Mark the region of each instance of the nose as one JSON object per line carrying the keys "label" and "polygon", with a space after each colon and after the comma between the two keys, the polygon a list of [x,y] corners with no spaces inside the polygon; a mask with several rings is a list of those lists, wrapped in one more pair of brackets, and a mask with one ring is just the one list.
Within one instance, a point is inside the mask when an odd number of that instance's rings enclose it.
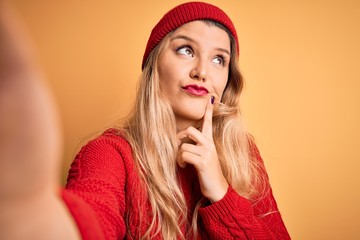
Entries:
{"label": "nose", "polygon": [[194,65],[190,73],[190,77],[193,79],[195,79],[201,81],[206,81],[207,79],[207,66],[205,62],[199,59]]}

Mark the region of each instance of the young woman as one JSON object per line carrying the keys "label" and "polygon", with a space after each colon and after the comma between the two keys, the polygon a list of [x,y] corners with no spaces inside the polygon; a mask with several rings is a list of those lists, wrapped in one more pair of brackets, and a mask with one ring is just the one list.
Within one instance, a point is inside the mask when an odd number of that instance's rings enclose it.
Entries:
{"label": "young woman", "polygon": [[[86,214],[88,207],[94,215],[94,225],[100,226],[106,238],[155,239],[200,239],[288,239],[289,237],[273,197],[263,163],[254,143],[243,127],[239,110],[239,97],[244,83],[238,68],[239,45],[235,28],[228,16],[221,10],[213,5],[197,2],[192,2],[180,5],[169,11],[154,28],[148,41],[142,64],[142,73],[135,105],[132,113],[120,128],[108,130],[101,136],[85,145],[76,158],[70,170],[67,185],[63,195],[74,215]],[[81,232],[85,235],[89,221],[75,217]],[[73,204],[83,207],[74,210]],[[75,197],[80,199],[74,202]]]}
{"label": "young woman", "polygon": [[273,196],[263,162],[251,136],[244,130],[239,108],[239,99],[243,84],[243,80],[238,68],[239,46],[235,27],[227,15],[217,7],[203,2],[190,2],[178,6],[169,11],[154,28],[147,43],[142,64],[142,72],[135,105],[131,114],[116,128],[110,129],[84,146],[76,157],[69,171],[68,182],[61,195],[71,214],[68,220],[63,216],[60,223],[66,222],[70,237],[73,219],[83,239],[285,239],[290,239]]}

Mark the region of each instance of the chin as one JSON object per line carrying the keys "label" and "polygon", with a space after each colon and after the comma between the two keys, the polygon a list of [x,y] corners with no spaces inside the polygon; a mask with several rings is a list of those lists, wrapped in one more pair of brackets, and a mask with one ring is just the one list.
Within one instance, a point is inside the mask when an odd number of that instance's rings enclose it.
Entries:
{"label": "chin", "polygon": [[191,122],[195,123],[199,121],[203,118],[205,112],[206,104],[204,104],[204,102],[199,103],[199,102],[190,101],[192,102],[183,102],[183,104],[176,104],[172,105],[173,110],[176,118],[182,121],[191,123]]}
{"label": "chin", "polygon": [[195,111],[195,109],[190,110],[192,111],[181,112],[175,113],[175,116],[177,120],[182,120],[180,121],[187,124],[184,125],[191,126],[197,126],[199,121],[201,121],[204,115],[204,110],[202,111]]}

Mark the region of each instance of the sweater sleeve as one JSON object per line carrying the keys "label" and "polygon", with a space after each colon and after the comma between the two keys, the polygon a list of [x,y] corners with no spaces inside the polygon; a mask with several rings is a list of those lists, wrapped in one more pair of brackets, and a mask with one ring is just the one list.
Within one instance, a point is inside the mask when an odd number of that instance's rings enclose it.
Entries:
{"label": "sweater sleeve", "polygon": [[[272,192],[270,185],[267,183],[267,194],[255,203],[253,203],[247,199],[241,196],[230,186],[224,198],[217,202],[199,209],[199,213],[201,218],[204,230],[210,239],[217,239],[221,240],[230,239],[272,240],[286,240],[291,239],[289,235],[282,219]],[[254,153],[256,154],[255,158],[263,164],[262,159],[255,145]],[[266,171],[264,169],[263,173],[267,179]]]}
{"label": "sweater sleeve", "polygon": [[95,140],[91,141],[81,149],[73,162],[69,171],[68,180],[66,187],[62,192],[62,196],[77,224],[83,240],[92,239],[121,239],[125,236],[126,230],[123,216],[125,211],[125,170],[123,158],[120,151],[115,146],[115,139],[103,135]]}

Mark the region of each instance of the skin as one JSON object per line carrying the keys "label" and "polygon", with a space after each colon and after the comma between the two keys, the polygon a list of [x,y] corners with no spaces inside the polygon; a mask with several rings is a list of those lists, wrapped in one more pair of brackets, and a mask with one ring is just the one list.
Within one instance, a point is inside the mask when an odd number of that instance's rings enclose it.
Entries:
{"label": "skin", "polygon": [[[40,80],[41,76],[36,68],[23,33],[17,24],[8,5],[0,1],[0,45],[1,49],[0,54],[0,116],[8,116],[0,120],[0,129],[1,134],[0,143],[0,239],[80,239],[75,223],[58,195],[57,188],[57,178],[60,144],[57,118],[50,94]],[[171,47],[175,41],[185,41],[184,37],[172,41],[166,50],[159,68],[161,85],[164,94],[175,101],[171,103],[174,110],[179,131],[178,136],[180,146],[178,161],[180,165],[191,164],[197,169],[203,195],[213,202],[220,200],[226,193],[228,185],[222,173],[212,137],[212,115],[214,106],[210,100],[211,95],[220,100],[224,90],[228,75],[228,62],[229,56],[225,53],[230,51],[230,43],[228,37],[224,31],[216,27],[212,27],[200,22],[194,22],[183,26],[174,33],[191,37],[192,53],[182,48],[174,53]],[[179,84],[195,83],[207,87],[210,93],[205,96],[195,97],[183,91]],[[224,56],[225,64],[221,64],[220,52]],[[170,61],[173,68],[166,67],[165,62]],[[195,129],[200,119],[201,130]],[[183,139],[191,139],[194,143],[186,143]]]}
{"label": "skin", "polygon": [[[230,40],[228,35],[223,29],[206,23],[202,21],[194,21],[183,25],[174,32],[168,41],[163,54],[160,58],[158,67],[161,90],[170,103],[174,112],[178,131],[179,148],[178,163],[182,168],[187,164],[193,165],[197,171],[200,183],[202,194],[211,201],[214,202],[221,200],[227,192],[228,184],[222,172],[213,139],[212,132],[212,118],[214,106],[211,100],[211,96],[215,98],[215,102],[221,99],[224,90],[228,79],[230,56]],[[192,94],[184,90],[184,86],[191,84],[204,87],[208,90],[208,93],[200,96]]]}
{"label": "skin", "polygon": [[15,15],[7,2],[0,1],[0,146],[0,239],[80,239],[78,232],[68,210],[58,195],[58,167],[61,148],[57,116],[51,96],[42,82],[41,75],[35,65],[29,45],[19,23],[15,19]]}

